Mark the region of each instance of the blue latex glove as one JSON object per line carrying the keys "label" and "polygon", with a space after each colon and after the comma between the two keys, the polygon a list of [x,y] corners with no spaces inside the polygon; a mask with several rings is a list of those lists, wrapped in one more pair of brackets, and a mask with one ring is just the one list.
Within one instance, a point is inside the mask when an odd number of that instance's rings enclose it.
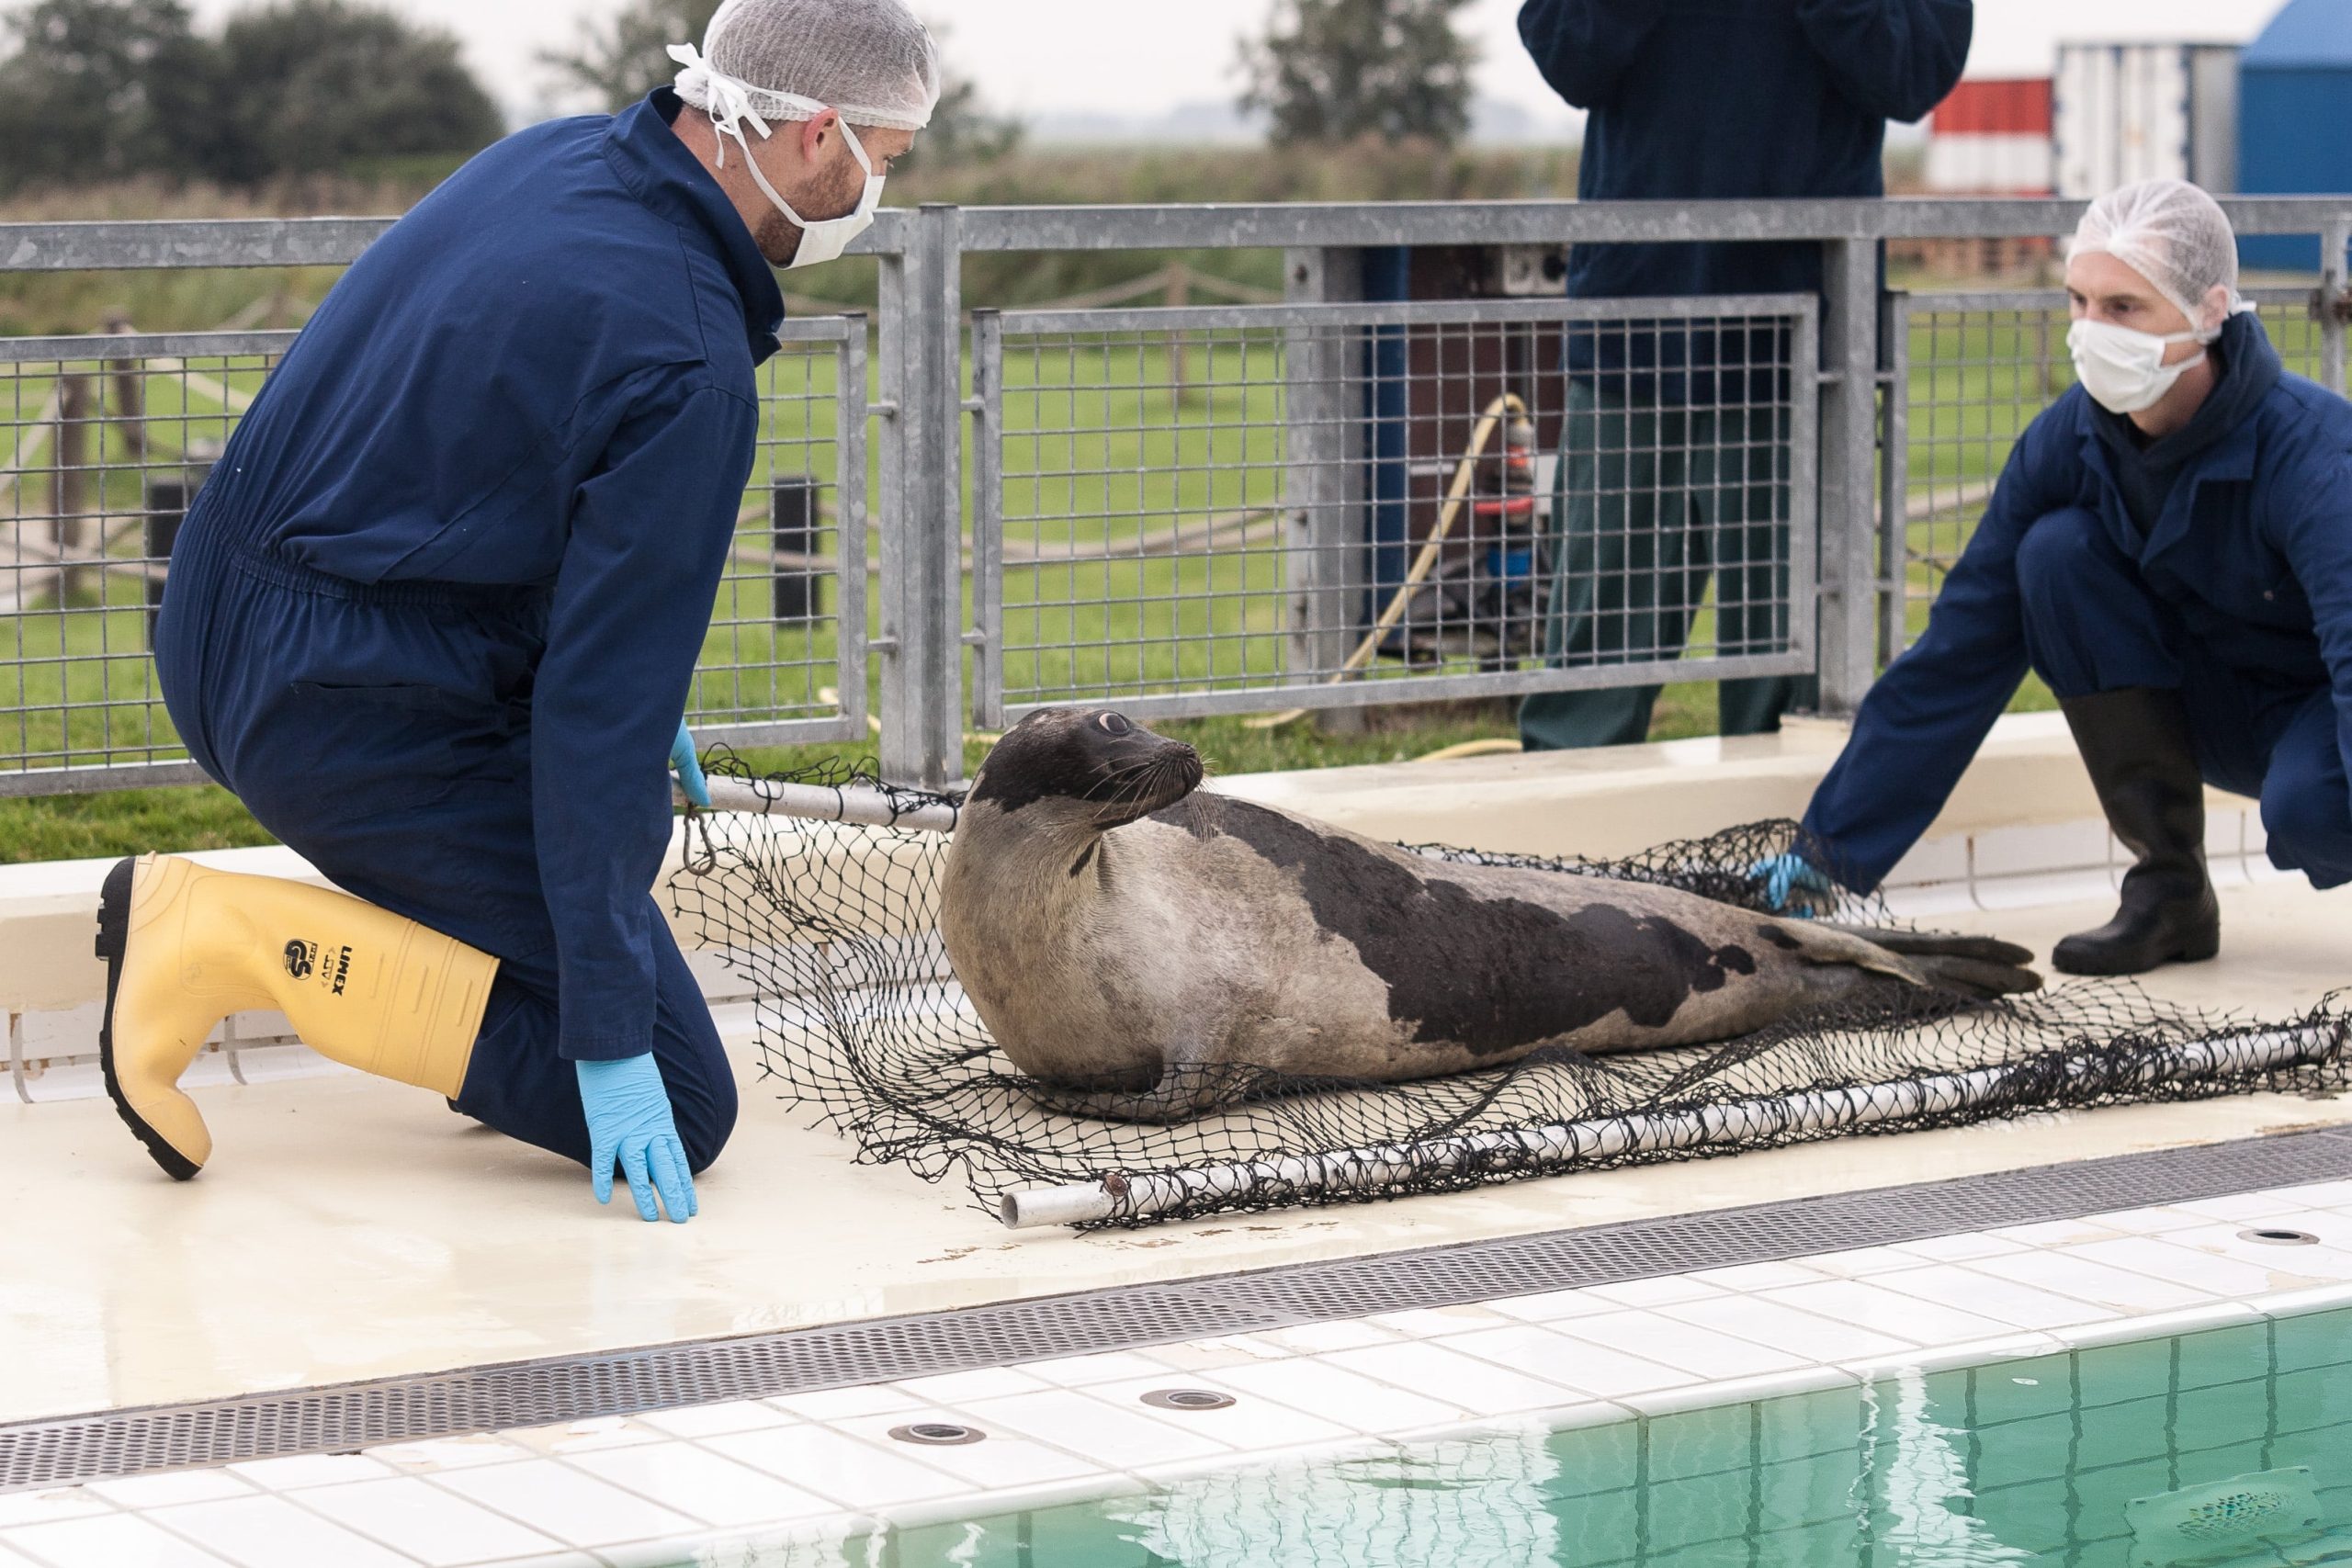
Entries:
{"label": "blue latex glove", "polygon": [[1810,919],[1818,912],[1835,908],[1838,892],[1828,876],[1798,853],[1784,853],[1750,867],[1749,877],[1763,883],[1764,901],[1772,911],[1797,918]]}
{"label": "blue latex glove", "polygon": [[619,1059],[574,1063],[591,1143],[590,1167],[594,1193],[600,1204],[610,1201],[615,1161],[620,1163],[641,1219],[657,1221],[656,1193],[672,1222],[684,1224],[699,1211],[691,1175],[655,1058],[650,1052]]}
{"label": "blue latex glove", "polygon": [[699,764],[693,736],[683,718],[670,755],[670,763],[677,773],[680,785],[689,801],[697,807],[707,809],[711,807],[707,781]]}

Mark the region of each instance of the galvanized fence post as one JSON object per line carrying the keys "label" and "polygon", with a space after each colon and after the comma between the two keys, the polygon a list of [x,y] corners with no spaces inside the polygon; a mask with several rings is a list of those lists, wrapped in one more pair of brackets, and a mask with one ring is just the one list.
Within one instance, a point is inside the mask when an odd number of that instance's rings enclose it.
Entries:
{"label": "galvanized fence post", "polygon": [[1858,234],[1825,243],[1819,536],[1819,637],[1820,707],[1825,714],[1849,716],[1857,710],[1874,676],[1879,640],[1878,417],[1877,413],[1879,248],[1876,237]]}
{"label": "galvanized fence post", "polygon": [[2332,218],[2322,230],[2321,280],[2316,303],[2322,338],[2319,378],[2325,387],[2340,394],[2346,392],[2346,347],[2347,312],[2352,312],[2352,293],[2347,293],[2346,279],[2347,248],[2352,248],[2352,216]]}
{"label": "galvanized fence post", "polygon": [[883,656],[879,770],[892,782],[934,787],[953,783],[962,773],[962,585],[960,262],[957,208],[927,203],[919,211],[906,252],[884,258],[881,298],[884,401],[890,418],[882,450],[883,532],[879,637],[871,645]]}

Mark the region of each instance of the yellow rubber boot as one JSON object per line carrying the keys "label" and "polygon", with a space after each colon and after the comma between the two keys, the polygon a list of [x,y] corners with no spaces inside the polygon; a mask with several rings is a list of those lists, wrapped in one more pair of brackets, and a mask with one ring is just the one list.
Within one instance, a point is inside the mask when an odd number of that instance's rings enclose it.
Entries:
{"label": "yellow rubber boot", "polygon": [[210,1155],[211,1139],[193,1101],[175,1086],[215,1024],[234,1011],[273,1009],[286,1013],[302,1042],[331,1059],[454,1099],[460,1091],[498,960],[418,923],[339,892],[278,878],[213,871],[181,858],[151,854],[114,866],[103,888],[96,953],[109,967],[100,1044],[106,1086],[122,1118],[165,1171],[179,1180],[192,1178]]}

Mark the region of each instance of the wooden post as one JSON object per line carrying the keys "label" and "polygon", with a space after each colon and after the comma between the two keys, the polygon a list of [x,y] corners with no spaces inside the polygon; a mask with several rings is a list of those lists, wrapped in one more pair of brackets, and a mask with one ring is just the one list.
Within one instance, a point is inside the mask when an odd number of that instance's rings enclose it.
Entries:
{"label": "wooden post", "polygon": [[[114,380],[115,412],[126,448],[135,464],[143,464],[149,452],[144,415],[144,378],[138,361],[131,359],[110,360],[108,367]],[[107,320],[107,332],[113,335],[130,335],[136,331],[128,318],[118,313]]]}
{"label": "wooden post", "polygon": [[101,582],[92,542],[97,532],[90,503],[91,441],[95,398],[94,378],[86,373],[70,373],[60,376],[57,423],[54,445],[51,525],[61,566],[58,580],[58,605],[65,607],[78,591]]}

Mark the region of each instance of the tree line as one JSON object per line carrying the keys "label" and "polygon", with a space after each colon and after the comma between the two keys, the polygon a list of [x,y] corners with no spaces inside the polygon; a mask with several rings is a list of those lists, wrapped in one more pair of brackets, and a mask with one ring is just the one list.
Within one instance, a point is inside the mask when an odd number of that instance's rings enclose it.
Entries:
{"label": "tree line", "polygon": [[0,191],[148,177],[251,186],[286,176],[343,172],[377,161],[471,152],[503,133],[503,116],[461,60],[456,39],[379,9],[341,0],[279,0],[232,17],[215,32],[199,32],[182,0],[36,0],[5,17],[15,48],[0,62]]}
{"label": "tree line", "polygon": [[[504,133],[503,113],[464,63],[457,39],[362,0],[264,0],[202,31],[184,0],[23,0],[0,16],[0,192],[150,178],[249,188],[306,175],[415,170],[418,162],[449,166]],[[1241,105],[1266,117],[1272,141],[1283,146],[1415,140],[1452,145],[1467,130],[1475,51],[1457,32],[1453,18],[1471,0],[1272,0],[1266,27],[1240,43]],[[603,26],[583,28],[572,47],[541,56],[552,83],[620,108],[673,73],[663,45],[702,36],[718,0],[624,0]],[[953,70],[953,40],[942,39],[951,67],[942,104],[916,157],[933,165],[994,161],[1020,145],[1022,122],[988,109],[972,80]]]}

